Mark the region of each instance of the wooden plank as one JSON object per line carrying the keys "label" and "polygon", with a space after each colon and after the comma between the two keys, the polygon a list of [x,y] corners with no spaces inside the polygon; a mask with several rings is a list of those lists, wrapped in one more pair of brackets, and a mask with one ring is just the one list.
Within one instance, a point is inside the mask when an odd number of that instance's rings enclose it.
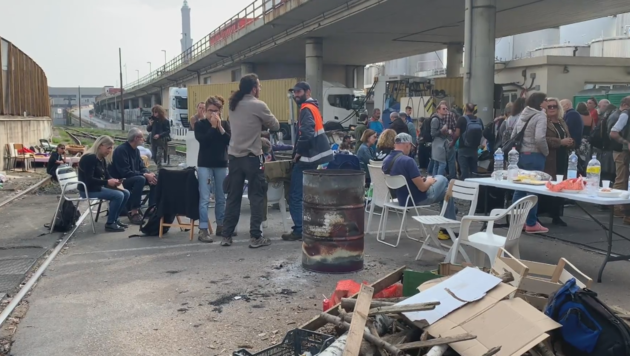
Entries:
{"label": "wooden plank", "polygon": [[440,304],[440,302],[434,302],[420,303],[414,304],[410,304],[398,306],[388,306],[378,307],[374,308],[369,311],[369,315],[388,314],[400,313],[421,311],[432,310],[436,308],[434,307]]}
{"label": "wooden plank", "polygon": [[423,341],[419,341],[408,343],[403,344],[396,346],[401,350],[406,350],[437,346],[458,342],[475,339],[478,337],[471,334],[466,333],[449,337],[439,338]]}
{"label": "wooden plank", "polygon": [[369,310],[374,290],[372,287],[366,285],[362,285],[360,290],[350,326],[348,337],[344,351],[343,356],[358,356],[360,351],[361,344],[368,316],[367,314]]}
{"label": "wooden plank", "polygon": [[[393,284],[400,281],[402,277],[404,270],[408,268],[405,266],[403,266],[398,269],[387,275],[375,282],[369,285],[374,288],[374,294],[376,294]],[[320,317],[322,316],[317,316],[301,326],[300,328],[308,330],[314,331],[327,324],[327,322]],[[335,316],[339,314],[338,309],[340,304],[339,303],[325,313]],[[357,294],[351,297],[356,299]]]}

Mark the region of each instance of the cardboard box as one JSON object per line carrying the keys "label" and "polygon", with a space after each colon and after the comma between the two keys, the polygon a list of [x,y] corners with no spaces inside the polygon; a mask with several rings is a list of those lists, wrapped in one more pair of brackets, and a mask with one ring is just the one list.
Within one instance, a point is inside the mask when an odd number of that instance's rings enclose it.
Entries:
{"label": "cardboard box", "polygon": [[[577,285],[581,288],[591,288],[592,280],[564,258],[560,259],[557,265],[553,265],[536,262],[517,259],[507,253],[502,257],[500,251],[495,261],[495,269],[498,263],[514,269],[521,269],[517,274],[521,280],[519,284],[515,285],[518,289],[516,296],[525,300],[539,310],[543,310],[548,300],[549,296],[557,291],[564,283],[572,278],[576,279]],[[527,271],[522,273],[522,266],[527,266]],[[571,273],[566,267],[570,267]]]}
{"label": "cardboard box", "polygon": [[278,160],[280,161],[264,162],[264,169],[265,177],[268,182],[280,182],[285,180],[289,178],[291,174],[291,160]]}
{"label": "cardboard box", "polygon": [[[432,337],[446,337],[466,333],[477,335],[476,339],[449,344],[449,346],[462,356],[481,356],[493,347],[502,346],[498,356],[512,356],[521,355],[549,337],[547,332],[560,327],[560,325],[520,298],[505,300],[504,299],[515,292],[516,288],[506,284],[502,283],[488,292],[484,298],[467,304],[459,309],[454,311],[432,325],[427,330]],[[439,288],[439,284],[432,287]]]}

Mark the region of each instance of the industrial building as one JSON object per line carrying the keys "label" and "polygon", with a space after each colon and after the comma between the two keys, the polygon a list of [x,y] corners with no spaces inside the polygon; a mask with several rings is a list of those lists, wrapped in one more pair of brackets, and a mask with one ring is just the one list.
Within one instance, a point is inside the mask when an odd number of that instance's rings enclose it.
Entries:
{"label": "industrial building", "polygon": [[[104,88],[84,88],[50,87],[48,89],[50,101],[50,110],[53,121],[53,125],[66,125],[65,110],[71,107],[76,106],[80,103],[81,106],[93,105],[96,101],[96,97],[100,95],[104,92]],[[81,96],[79,101],[79,90]]]}

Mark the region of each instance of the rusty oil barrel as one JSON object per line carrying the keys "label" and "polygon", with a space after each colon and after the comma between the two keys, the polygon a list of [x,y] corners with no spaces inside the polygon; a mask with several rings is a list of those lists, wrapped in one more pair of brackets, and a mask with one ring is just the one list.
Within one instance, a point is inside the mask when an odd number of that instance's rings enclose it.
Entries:
{"label": "rusty oil barrel", "polygon": [[302,264],[305,269],[316,272],[331,273],[344,273],[358,271],[363,268],[364,256],[364,198],[365,172],[353,170],[309,170],[304,172],[303,183],[303,245]]}

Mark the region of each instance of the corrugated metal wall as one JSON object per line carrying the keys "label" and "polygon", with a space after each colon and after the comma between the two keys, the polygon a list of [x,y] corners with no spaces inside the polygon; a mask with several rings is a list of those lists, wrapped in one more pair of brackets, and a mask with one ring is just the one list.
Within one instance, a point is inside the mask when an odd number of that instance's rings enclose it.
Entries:
{"label": "corrugated metal wall", "polygon": [[50,117],[49,97],[47,79],[43,70],[28,56],[10,42],[0,37],[0,115],[22,116],[26,112],[27,116],[44,117]]}
{"label": "corrugated metal wall", "polygon": [[435,78],[435,90],[444,90],[447,96],[455,98],[455,102],[460,108],[464,106],[463,99],[463,77],[455,77],[451,78]]}
{"label": "corrugated metal wall", "polygon": [[[266,80],[261,81],[262,88],[260,94],[260,100],[264,101],[269,107],[271,111],[280,122],[288,122],[290,115],[289,109],[288,92],[295,84],[304,79],[296,78],[288,78],[290,79]],[[222,112],[223,118],[229,119],[228,114],[228,102],[232,92],[238,89],[238,82],[202,85],[192,85],[188,86],[188,98],[189,118],[196,114],[196,107],[197,103],[205,101],[210,95],[219,95],[225,97],[225,105]]]}

